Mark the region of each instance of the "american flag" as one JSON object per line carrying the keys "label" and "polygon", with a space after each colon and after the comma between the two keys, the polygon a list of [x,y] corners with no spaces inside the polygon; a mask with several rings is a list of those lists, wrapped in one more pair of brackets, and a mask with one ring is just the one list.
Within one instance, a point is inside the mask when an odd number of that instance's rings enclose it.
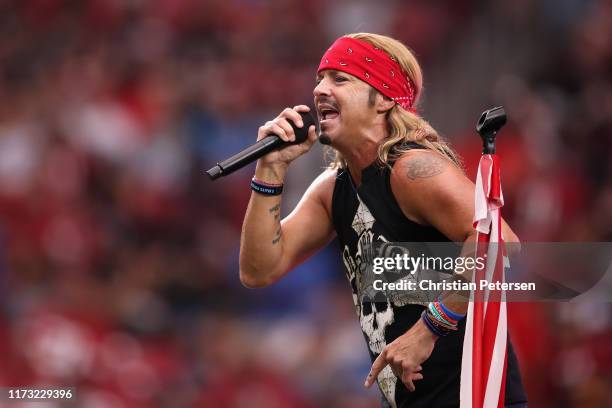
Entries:
{"label": "american flag", "polygon": [[505,250],[501,226],[501,208],[503,204],[498,157],[494,154],[483,154],[480,161],[476,181],[474,226],[477,231],[476,257],[486,257],[486,267],[475,271],[473,277],[476,287],[468,307],[462,362],[460,400],[460,407],[479,407],[491,408],[504,406],[507,342],[507,316],[505,291],[480,290],[479,282],[483,279],[493,282],[505,282]]}

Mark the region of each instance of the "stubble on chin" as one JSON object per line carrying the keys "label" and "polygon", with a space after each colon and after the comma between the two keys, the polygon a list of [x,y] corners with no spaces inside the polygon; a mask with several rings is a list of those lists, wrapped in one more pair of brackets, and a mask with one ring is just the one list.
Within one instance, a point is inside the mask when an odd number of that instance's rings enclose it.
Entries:
{"label": "stubble on chin", "polygon": [[318,138],[319,142],[324,145],[331,145],[332,142],[330,137],[327,135],[323,133],[321,133]]}

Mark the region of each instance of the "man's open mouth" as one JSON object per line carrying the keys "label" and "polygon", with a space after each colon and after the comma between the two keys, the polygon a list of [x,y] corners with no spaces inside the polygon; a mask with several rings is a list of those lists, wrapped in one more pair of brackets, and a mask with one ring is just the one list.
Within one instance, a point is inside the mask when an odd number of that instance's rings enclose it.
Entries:
{"label": "man's open mouth", "polygon": [[329,105],[323,105],[323,104],[318,107],[319,113],[319,117],[320,121],[323,121],[337,118],[338,117],[340,113],[339,112],[336,108]]}

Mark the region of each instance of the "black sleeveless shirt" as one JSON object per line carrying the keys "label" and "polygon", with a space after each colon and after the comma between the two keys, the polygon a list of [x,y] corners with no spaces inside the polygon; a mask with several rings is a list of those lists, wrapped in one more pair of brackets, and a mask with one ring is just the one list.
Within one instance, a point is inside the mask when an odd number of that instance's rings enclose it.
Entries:
{"label": "black sleeveless shirt", "polygon": [[[375,163],[362,170],[362,182],[359,188],[355,186],[347,170],[338,170],[332,200],[332,216],[348,278],[353,292],[353,299],[372,362],[383,348],[405,332],[417,322],[427,303],[415,293],[402,299],[369,299],[367,294],[359,293],[360,283],[368,258],[368,247],[374,242],[441,242],[450,240],[433,227],[420,225],[405,217],[391,190],[390,178],[391,170],[388,166],[381,167]],[[422,365],[423,380],[415,381],[416,392],[409,392],[400,379],[396,377],[388,365],[378,376],[378,384],[383,396],[381,405],[393,407],[459,407],[459,387],[465,323],[461,321],[459,331],[438,339],[431,355]],[[527,401],[520,376],[518,363],[509,340],[508,349],[505,400],[505,404],[513,404]],[[423,148],[417,144],[411,144],[410,148]]]}

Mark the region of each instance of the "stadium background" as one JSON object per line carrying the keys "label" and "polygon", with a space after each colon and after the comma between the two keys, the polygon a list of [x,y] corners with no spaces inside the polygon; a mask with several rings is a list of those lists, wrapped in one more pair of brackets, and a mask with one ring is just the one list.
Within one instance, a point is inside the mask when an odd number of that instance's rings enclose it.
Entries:
{"label": "stadium background", "polygon": [[[462,154],[472,180],[481,148],[473,127],[482,110],[504,104],[510,119],[499,139],[507,219],[523,241],[612,241],[612,1],[603,0],[396,1],[198,0],[107,1],[31,0],[0,3],[0,385],[58,384],[76,386],[80,407],[206,406],[215,407],[374,407],[379,392],[361,388],[369,363],[336,247],[332,245],[272,288],[254,291],[239,286],[237,260],[240,228],[249,193],[249,169],[211,184],[202,170],[254,141],[257,127],[286,106],[312,101],[315,68],[324,49],[340,34],[359,31],[386,33],[403,41],[417,53],[425,72],[425,95],[420,111]],[[533,407],[600,407],[611,406],[611,305],[513,304],[510,308],[511,331]],[[291,166],[282,211],[288,212],[324,164],[319,146]]]}

